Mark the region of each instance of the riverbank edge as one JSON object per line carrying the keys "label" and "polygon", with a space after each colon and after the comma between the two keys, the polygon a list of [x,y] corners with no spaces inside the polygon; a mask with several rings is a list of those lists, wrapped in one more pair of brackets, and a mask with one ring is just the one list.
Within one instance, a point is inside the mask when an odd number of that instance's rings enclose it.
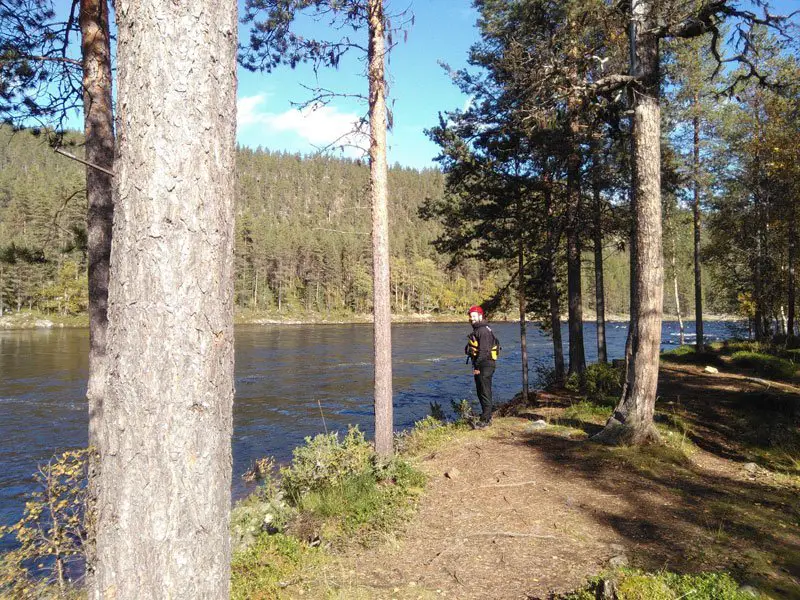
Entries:
{"label": "riverbank edge", "polygon": [[[241,312],[234,316],[234,325],[276,325],[281,326],[367,324],[372,323],[372,314],[354,314],[331,318],[318,313],[294,315],[276,315],[272,313],[259,313]],[[60,329],[69,328],[74,329],[89,328],[88,315],[73,315],[67,316],[53,315],[32,311],[10,312],[0,317],[0,330],[17,330]],[[438,323],[462,323],[467,319],[460,313],[399,313],[392,315],[392,322],[399,324]],[[743,320],[739,315],[704,315],[704,322],[739,322]],[[496,323],[517,323],[518,319],[508,314],[502,314],[490,320]],[[607,315],[605,323],[625,323],[629,321],[629,315]],[[589,312],[583,323],[595,323],[596,317]],[[663,321],[678,321],[678,315],[665,315]],[[685,324],[694,322],[694,316],[681,316]],[[537,319],[529,319],[527,323],[536,324]],[[562,315],[562,322],[567,322],[567,315]]]}

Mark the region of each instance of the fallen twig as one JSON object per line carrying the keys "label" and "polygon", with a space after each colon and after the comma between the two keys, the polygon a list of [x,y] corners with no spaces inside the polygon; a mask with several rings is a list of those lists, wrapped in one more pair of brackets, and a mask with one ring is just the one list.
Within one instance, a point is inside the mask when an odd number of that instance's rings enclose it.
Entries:
{"label": "fallen twig", "polygon": [[533,485],[537,482],[530,480],[528,481],[520,482],[516,483],[500,484],[495,484],[479,486],[478,485],[477,489],[490,488],[498,488],[517,487],[527,485]]}
{"label": "fallen twig", "polygon": [[471,534],[467,534],[467,537],[492,536],[502,537],[523,538],[552,539],[556,539],[556,536],[514,532],[498,531],[489,531],[487,532],[478,532]]}

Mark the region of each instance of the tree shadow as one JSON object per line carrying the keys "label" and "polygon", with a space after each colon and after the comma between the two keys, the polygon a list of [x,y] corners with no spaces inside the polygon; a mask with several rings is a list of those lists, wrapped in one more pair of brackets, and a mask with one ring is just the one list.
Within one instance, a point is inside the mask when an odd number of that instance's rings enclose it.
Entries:
{"label": "tree shadow", "polygon": [[[665,371],[660,387],[673,404],[670,413],[689,426],[685,437],[710,454],[729,462],[692,460],[678,447],[668,445],[639,448],[618,448],[602,446],[586,440],[568,439],[553,430],[533,431],[520,441],[569,478],[580,480],[591,505],[588,514],[601,525],[609,528],[627,541],[631,563],[646,570],[668,569],[686,573],[727,570],[742,583],[749,583],[777,597],[800,597],[800,506],[796,480],[763,469],[744,471],[743,461],[775,467],[769,451],[774,448],[774,439],[757,435],[760,426],[796,429],[795,408],[798,399],[758,395],[752,389],[735,390],[712,385],[691,373],[684,377]],[[588,433],[599,426],[578,421],[573,426]],[[617,498],[619,502],[608,503],[607,497]]]}

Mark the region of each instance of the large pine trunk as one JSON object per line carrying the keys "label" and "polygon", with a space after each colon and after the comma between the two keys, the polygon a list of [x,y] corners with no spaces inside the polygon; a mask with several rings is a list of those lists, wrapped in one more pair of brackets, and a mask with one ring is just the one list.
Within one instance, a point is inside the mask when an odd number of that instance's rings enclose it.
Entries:
{"label": "large pine trunk", "polygon": [[611,418],[595,439],[608,443],[644,443],[658,438],[653,422],[658,377],[663,303],[663,272],[660,175],[659,45],[654,9],[651,0],[633,0],[632,7],[633,40],[635,49],[635,64],[632,72],[640,78],[640,86],[634,95],[634,217],[632,258],[636,263],[631,265],[634,272],[629,340],[630,353],[626,357],[626,377],[622,396]]}
{"label": "large pine trunk", "polygon": [[[694,245],[694,269],[696,340],[696,353],[704,352],[704,337],[702,291],[701,256],[701,222],[700,199],[700,123],[699,116],[695,115],[693,119],[693,207]],[[699,110],[699,97],[695,95],[694,102],[695,110]]]}
{"label": "large pine trunk", "polygon": [[237,25],[236,2],[203,0],[182,3],[145,0],[117,3],[118,49],[118,153],[115,165],[113,230],[109,300],[108,351],[101,448],[101,488],[98,500],[97,565],[93,598],[127,599],[176,598],[228,598],[230,574],[229,533],[233,383],[233,285],[235,113]]}
{"label": "large pine trunk", "polygon": [[390,284],[388,216],[388,171],[386,153],[386,130],[384,25],[383,0],[369,0],[368,10],[369,26],[368,72],[369,80],[370,145],[369,151],[372,204],[374,347],[374,382],[375,448],[378,455],[389,456],[393,453],[393,425]]}
{"label": "large pine trunk", "polygon": [[85,161],[106,171],[90,166],[86,170],[88,282],[89,342],[89,368],[87,394],[89,420],[88,441],[91,448],[89,473],[87,525],[89,529],[89,542],[86,549],[87,562],[86,569],[89,581],[93,577],[95,557],[94,546],[96,517],[95,512],[99,481],[99,468],[100,426],[102,422],[105,370],[109,268],[113,214],[112,181],[107,171],[113,172],[114,156],[114,143],[109,15],[106,0],[82,0],[80,7],[79,24],[81,30],[85,150]]}

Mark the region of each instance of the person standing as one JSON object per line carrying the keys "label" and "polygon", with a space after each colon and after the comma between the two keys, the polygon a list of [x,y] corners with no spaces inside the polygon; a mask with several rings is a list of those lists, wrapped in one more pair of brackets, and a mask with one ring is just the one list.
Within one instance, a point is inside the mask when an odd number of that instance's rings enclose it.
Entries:
{"label": "person standing", "polygon": [[492,418],[492,379],[496,366],[496,362],[499,346],[497,339],[488,324],[484,319],[484,311],[480,306],[475,305],[469,308],[468,314],[473,330],[469,335],[465,353],[471,358],[476,389],[482,412],[478,421],[474,424],[474,428],[482,428],[491,424]]}

